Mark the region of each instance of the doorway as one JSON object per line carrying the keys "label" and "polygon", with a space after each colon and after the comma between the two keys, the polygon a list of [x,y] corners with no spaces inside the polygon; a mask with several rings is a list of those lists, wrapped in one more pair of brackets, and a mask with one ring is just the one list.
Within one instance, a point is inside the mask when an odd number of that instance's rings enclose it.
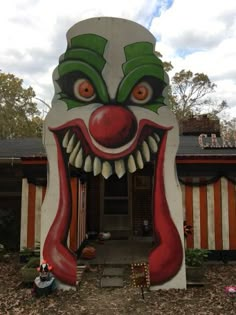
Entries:
{"label": "doorway", "polygon": [[101,191],[100,189],[101,196],[100,200],[101,202],[100,207],[101,211],[100,222],[101,231],[107,231],[111,232],[112,238],[117,239],[127,238],[131,235],[132,227],[132,206],[131,204],[132,200],[131,195],[132,189],[131,184],[132,186],[131,175],[126,173],[120,180],[116,175],[112,175],[110,178],[105,180],[101,177]]}

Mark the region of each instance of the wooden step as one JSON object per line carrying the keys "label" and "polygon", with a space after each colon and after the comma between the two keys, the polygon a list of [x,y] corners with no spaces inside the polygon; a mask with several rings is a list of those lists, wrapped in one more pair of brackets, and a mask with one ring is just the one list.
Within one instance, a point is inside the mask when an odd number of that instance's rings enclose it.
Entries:
{"label": "wooden step", "polygon": [[77,273],[76,271],[77,276],[76,285],[79,285],[80,284],[84,273],[86,269],[86,266],[84,265],[77,265]]}
{"label": "wooden step", "polygon": [[118,277],[102,277],[100,281],[101,288],[107,288],[111,287],[115,288],[122,287],[124,286],[123,279],[124,278]]}

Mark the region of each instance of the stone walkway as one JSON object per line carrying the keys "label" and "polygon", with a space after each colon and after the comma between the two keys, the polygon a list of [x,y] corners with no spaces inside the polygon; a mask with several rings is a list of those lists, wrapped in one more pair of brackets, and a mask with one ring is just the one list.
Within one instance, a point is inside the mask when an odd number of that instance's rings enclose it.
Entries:
{"label": "stone walkway", "polygon": [[124,274],[124,268],[110,267],[105,267],[103,271],[102,276],[100,280],[100,284],[101,288],[111,287],[115,288],[124,286],[124,278],[123,280]]}

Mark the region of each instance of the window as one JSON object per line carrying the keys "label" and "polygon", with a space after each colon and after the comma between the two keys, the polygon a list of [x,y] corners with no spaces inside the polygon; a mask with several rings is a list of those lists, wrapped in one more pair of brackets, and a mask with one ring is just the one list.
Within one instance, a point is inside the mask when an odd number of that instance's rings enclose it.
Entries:
{"label": "window", "polygon": [[104,214],[107,215],[127,215],[128,213],[128,183],[127,176],[126,174],[120,179],[115,175],[113,175],[108,179],[104,181]]}

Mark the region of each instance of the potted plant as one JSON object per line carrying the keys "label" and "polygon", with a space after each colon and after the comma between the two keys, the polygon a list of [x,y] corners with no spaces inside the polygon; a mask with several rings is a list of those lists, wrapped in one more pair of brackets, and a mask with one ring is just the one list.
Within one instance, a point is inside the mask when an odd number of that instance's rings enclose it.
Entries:
{"label": "potted plant", "polygon": [[187,283],[192,284],[203,284],[204,282],[205,268],[205,263],[207,259],[209,254],[209,250],[205,249],[194,248],[190,248],[185,250],[185,255],[186,271]]}
{"label": "potted plant", "polygon": [[34,281],[34,280],[38,275],[37,267],[40,265],[40,261],[39,257],[31,257],[27,263],[21,268],[21,272],[22,280],[24,283],[30,283]]}
{"label": "potted plant", "polygon": [[19,253],[20,263],[26,263],[33,257],[40,257],[40,243],[38,242],[36,242],[36,246],[31,248],[25,247],[22,248]]}
{"label": "potted plant", "polygon": [[20,263],[24,263],[23,264],[28,262],[30,259],[30,258],[34,256],[34,252],[33,248],[31,248],[23,247],[22,251],[21,249],[19,254],[20,262]]}

